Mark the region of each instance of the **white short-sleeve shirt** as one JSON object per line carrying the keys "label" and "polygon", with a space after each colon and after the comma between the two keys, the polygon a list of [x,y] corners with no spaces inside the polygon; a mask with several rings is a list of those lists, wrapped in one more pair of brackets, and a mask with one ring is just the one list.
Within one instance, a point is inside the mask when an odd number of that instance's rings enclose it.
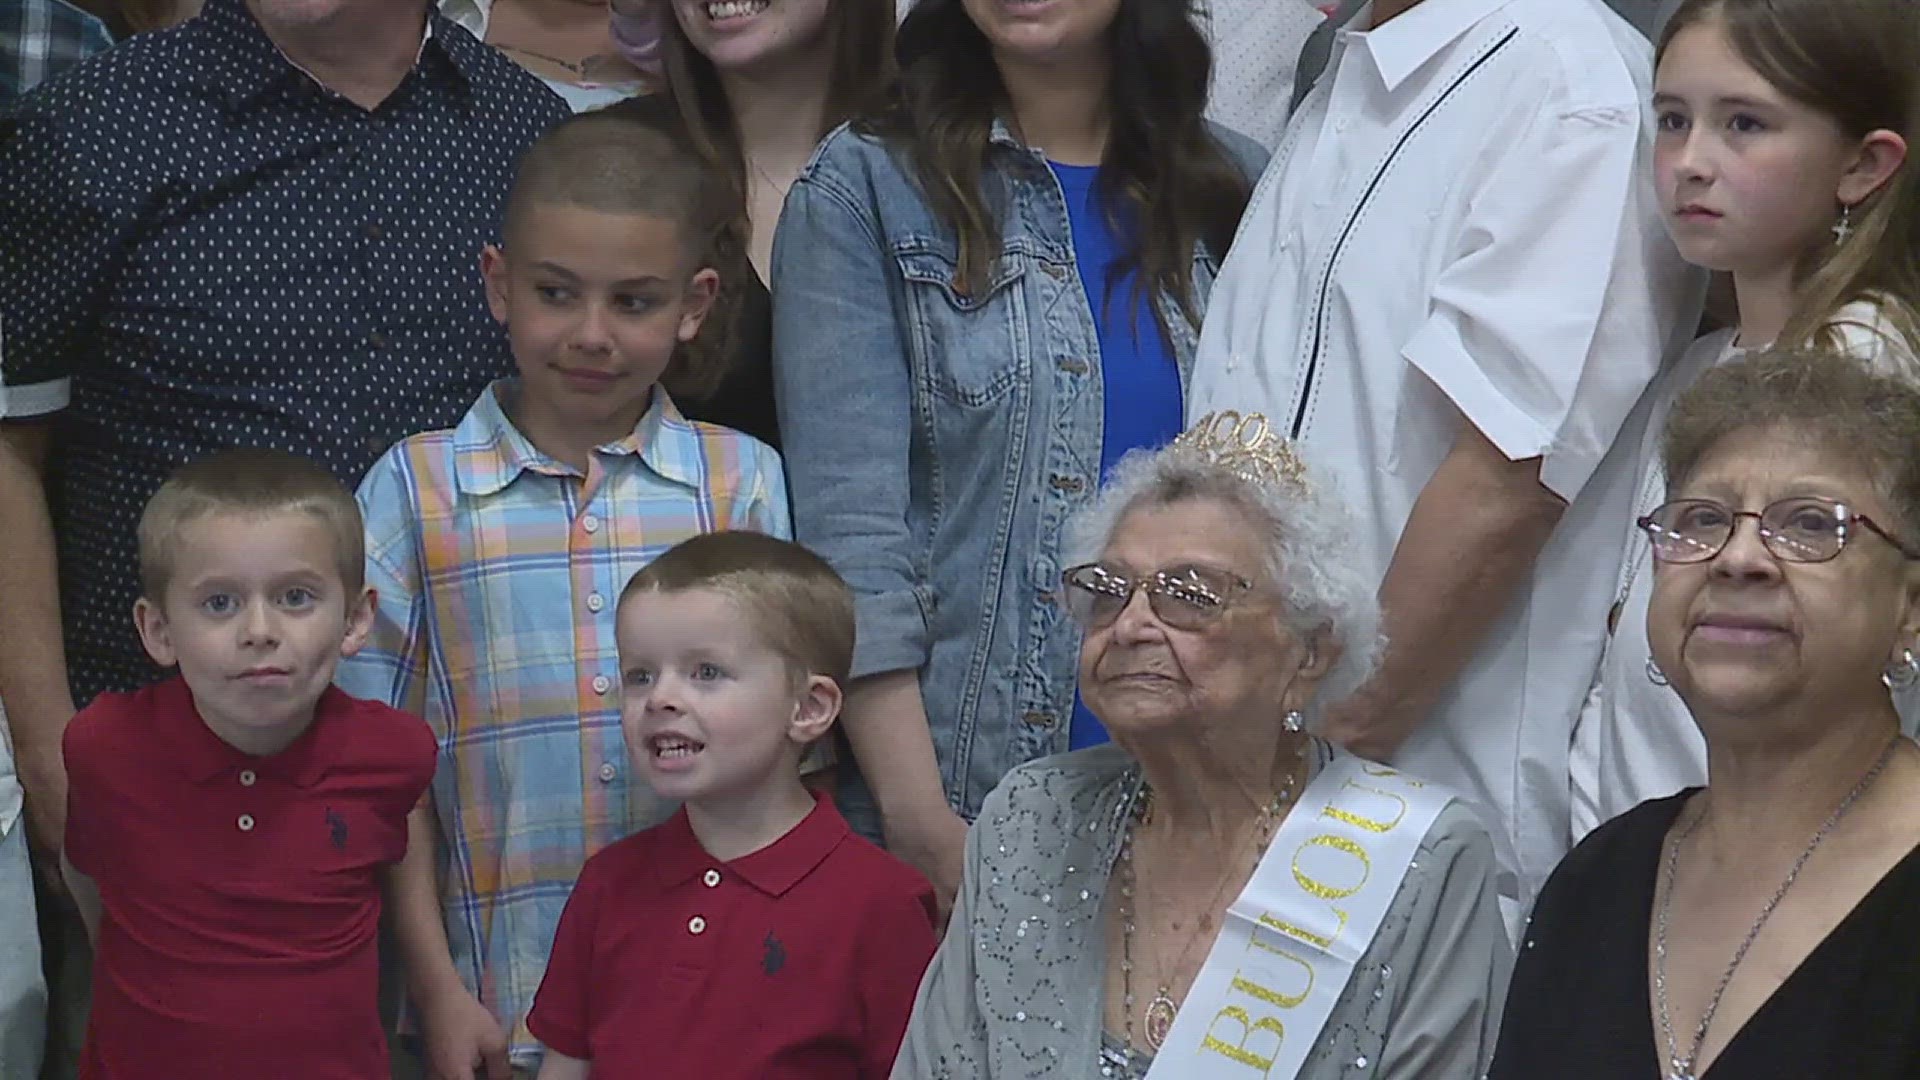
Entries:
{"label": "white short-sleeve shirt", "polygon": [[1510,899],[1529,899],[1568,846],[1568,741],[1603,643],[1617,562],[1626,537],[1638,431],[1625,432],[1623,452],[1608,454],[1665,355],[1679,355],[1696,321],[1701,283],[1679,258],[1662,228],[1651,178],[1650,49],[1645,39],[1596,0],[1427,0],[1377,30],[1340,30],[1328,66],[1303,104],[1260,185],[1211,298],[1193,378],[1190,417],[1225,408],[1263,413],[1336,481],[1361,520],[1351,554],[1382,580],[1416,500],[1467,422],[1513,459],[1542,458],[1542,482],[1571,504],[1536,565],[1457,683],[1395,759],[1401,767],[1454,787],[1478,803],[1499,846]]}

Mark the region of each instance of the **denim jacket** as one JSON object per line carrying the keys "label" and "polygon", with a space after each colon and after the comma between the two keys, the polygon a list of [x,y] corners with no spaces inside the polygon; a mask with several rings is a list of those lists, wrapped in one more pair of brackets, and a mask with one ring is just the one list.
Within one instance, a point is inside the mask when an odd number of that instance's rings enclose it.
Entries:
{"label": "denim jacket", "polygon": [[[916,669],[949,803],[968,819],[1007,772],[1026,761],[1067,748],[1080,634],[1058,601],[1063,524],[1096,493],[1103,435],[1103,391],[1095,317],[1078,276],[1065,198],[1045,159],[995,123],[985,184],[1000,222],[1003,247],[985,288],[971,295],[955,289],[958,241],[922,197],[906,153],[843,126],[824,141],[791,190],[777,230],[773,261],[775,381],[798,538],[833,564],[856,592],[858,632],[854,676]],[[1184,388],[1198,337],[1170,296],[1160,296]],[[1253,140],[1216,128],[1215,135],[1252,180],[1267,154]],[[1197,310],[1202,309],[1223,252],[1196,249],[1193,276]],[[846,809],[855,819],[866,810],[856,795]]]}

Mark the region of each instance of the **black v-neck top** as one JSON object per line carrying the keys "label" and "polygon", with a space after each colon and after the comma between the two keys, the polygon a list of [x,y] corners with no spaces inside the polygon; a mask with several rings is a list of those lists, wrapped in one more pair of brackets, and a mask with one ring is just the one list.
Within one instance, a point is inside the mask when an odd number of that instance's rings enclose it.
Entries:
{"label": "black v-neck top", "polygon": [[[1519,952],[1489,1080],[1665,1080],[1665,1046],[1656,1042],[1648,985],[1648,940],[1664,838],[1691,791],[1644,804],[1599,828],[1564,859],[1541,893]],[[1920,1077],[1920,853],[1919,848],[1894,866],[1743,1026],[1699,1080],[1915,1080]],[[1818,889],[1820,880],[1803,875],[1795,889]]]}

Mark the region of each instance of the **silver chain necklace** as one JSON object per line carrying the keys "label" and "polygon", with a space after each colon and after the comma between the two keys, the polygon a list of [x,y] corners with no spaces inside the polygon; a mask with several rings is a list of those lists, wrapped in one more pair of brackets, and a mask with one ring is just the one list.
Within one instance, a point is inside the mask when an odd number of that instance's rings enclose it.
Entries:
{"label": "silver chain necklace", "polygon": [[1655,948],[1655,984],[1659,1018],[1668,1053],[1670,1069],[1667,1080],[1697,1080],[1693,1069],[1723,995],[1747,953],[1816,850],[1888,764],[1901,739],[1896,736],[1817,831],[1750,928],[1718,982],[1695,1029],[1691,1046],[1684,1058],[1680,1055],[1670,1018],[1666,971],[1668,926],[1679,850],[1706,817],[1703,811],[1672,839],[1665,859],[1663,893],[1657,912]]}

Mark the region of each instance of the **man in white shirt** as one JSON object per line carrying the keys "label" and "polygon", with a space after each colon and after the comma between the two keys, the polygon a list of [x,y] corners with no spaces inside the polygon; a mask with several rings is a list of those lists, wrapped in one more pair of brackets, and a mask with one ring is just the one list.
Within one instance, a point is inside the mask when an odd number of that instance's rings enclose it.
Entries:
{"label": "man in white shirt", "polygon": [[1665,237],[1651,181],[1650,50],[1644,38],[1595,0],[1376,0],[1332,37],[1329,61],[1291,121],[1211,297],[1193,378],[1189,417],[1223,409],[1263,413],[1336,481],[1358,515],[1352,553],[1381,581],[1388,649],[1376,678],[1321,719],[1330,738],[1455,788],[1478,803],[1499,847],[1509,914],[1520,911],[1569,844],[1567,743],[1602,644],[1617,557],[1627,534],[1634,435],[1602,465],[1664,356],[1682,349],[1696,322],[1699,285]]}

